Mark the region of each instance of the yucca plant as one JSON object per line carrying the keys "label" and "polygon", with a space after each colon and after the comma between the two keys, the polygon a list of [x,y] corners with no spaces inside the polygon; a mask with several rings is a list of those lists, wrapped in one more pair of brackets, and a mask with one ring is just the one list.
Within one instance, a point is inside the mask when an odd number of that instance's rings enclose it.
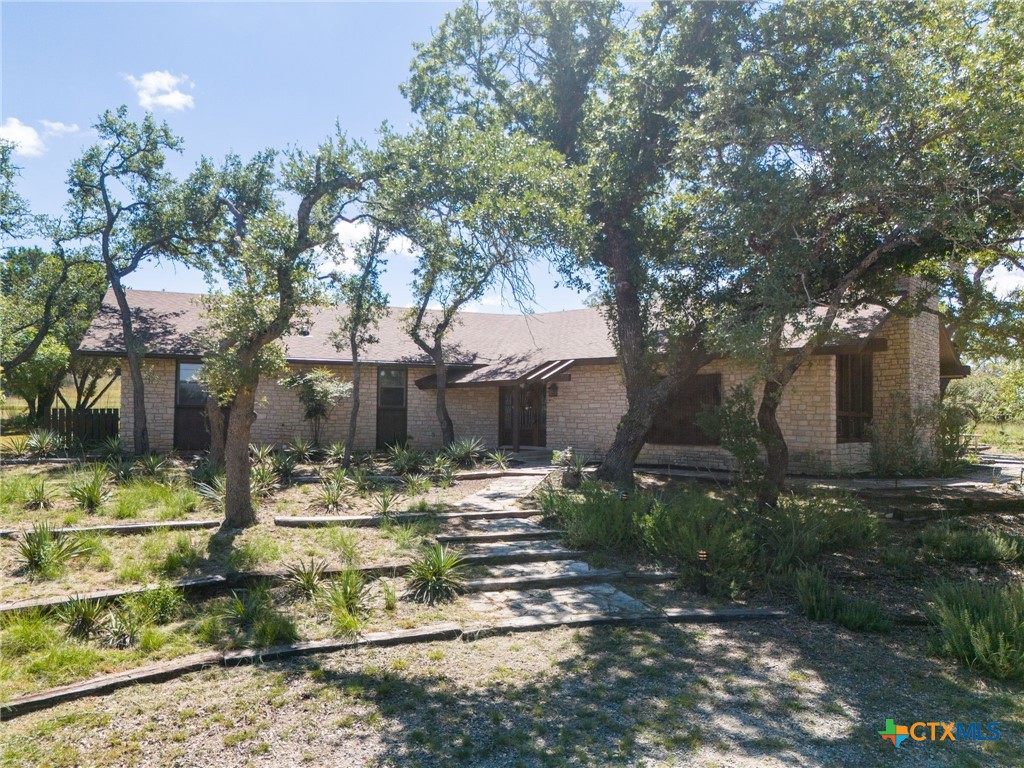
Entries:
{"label": "yucca plant", "polygon": [[311,558],[308,562],[298,562],[287,567],[286,571],[285,582],[297,592],[308,599],[312,599],[320,592],[321,584],[324,580],[327,567],[326,561]]}
{"label": "yucca plant", "polygon": [[401,475],[405,475],[418,472],[425,462],[425,458],[421,452],[411,449],[406,446],[400,444],[396,444],[388,449],[388,459],[391,467],[394,472]]}
{"label": "yucca plant", "polygon": [[142,632],[150,623],[149,616],[142,612],[139,612],[133,603],[118,601],[107,614],[107,619],[103,628],[103,634],[104,642],[111,648],[123,649],[132,647],[136,645]]}
{"label": "yucca plant", "polygon": [[366,586],[361,572],[347,569],[331,579],[329,583],[322,589],[321,598],[322,605],[328,614],[336,631],[341,635],[354,634],[361,625],[361,621],[367,612],[365,603],[366,597]]}
{"label": "yucca plant", "polygon": [[126,457],[117,457],[119,458],[108,459],[103,466],[109,480],[117,485],[122,485],[130,481],[136,473],[134,460]]}
{"label": "yucca plant", "polygon": [[374,499],[374,506],[378,514],[383,518],[387,518],[395,512],[399,495],[389,488],[384,488]]}
{"label": "yucca plant", "polygon": [[250,486],[253,496],[263,498],[271,495],[279,486],[277,479],[277,475],[272,468],[266,464],[259,463],[250,468]]}
{"label": "yucca plant", "polygon": [[4,455],[15,457],[19,457],[28,455],[28,437],[24,435],[12,435],[7,438],[7,448],[3,450]]}
{"label": "yucca plant", "polygon": [[249,445],[250,456],[255,464],[269,463],[275,448],[269,444],[254,444]]}
{"label": "yucca plant", "polygon": [[109,477],[106,465],[95,465],[92,470],[91,476],[87,479],[70,485],[68,491],[70,498],[76,502],[86,512],[93,513],[108,500],[109,496],[106,486]]}
{"label": "yucca plant", "polygon": [[492,452],[487,453],[485,457],[485,463],[490,466],[500,470],[504,470],[508,469],[511,458],[511,454],[502,450],[497,450]]}
{"label": "yucca plant", "polygon": [[291,455],[295,459],[297,463],[308,463],[314,460],[316,449],[315,445],[310,441],[300,437],[295,437],[285,448],[286,452]]}
{"label": "yucca plant", "polygon": [[440,602],[449,601],[464,590],[465,582],[461,575],[465,567],[460,550],[451,550],[438,542],[431,547],[427,548],[421,558],[410,565],[408,573],[408,594],[411,599],[431,605]]}
{"label": "yucca plant", "polygon": [[54,490],[46,486],[45,481],[39,480],[31,482],[26,486],[23,497],[23,503],[26,509],[48,509],[52,506],[54,494]]}
{"label": "yucca plant", "polygon": [[264,585],[260,584],[242,592],[232,591],[219,615],[226,625],[242,630],[249,629],[272,610],[270,591]]}
{"label": "yucca plant", "polygon": [[439,454],[434,460],[431,467],[431,475],[441,488],[447,489],[452,485],[457,467],[448,457],[443,454]]}
{"label": "yucca plant", "polygon": [[345,447],[345,443],[341,442],[334,442],[329,445],[325,451],[325,458],[332,463],[339,464],[344,461]]}
{"label": "yucca plant", "polygon": [[89,544],[75,535],[57,532],[46,523],[36,523],[32,529],[24,533],[17,545],[18,560],[28,574],[40,578],[52,578],[63,572],[69,560],[86,555],[92,550]]}
{"label": "yucca plant", "polygon": [[207,482],[198,482],[195,484],[196,490],[202,497],[213,505],[216,509],[222,509],[225,503],[226,495],[226,477],[222,474],[216,474]]}
{"label": "yucca plant", "polygon": [[272,454],[270,464],[280,483],[285,484],[289,484],[294,475],[298,462],[294,454],[288,451],[276,451]]}
{"label": "yucca plant", "polygon": [[64,442],[61,436],[52,430],[46,429],[41,429],[30,432],[27,437],[26,448],[28,453],[36,458],[43,458],[55,455],[63,446]]}
{"label": "yucca plant", "polygon": [[166,472],[169,467],[169,463],[167,459],[157,454],[146,454],[138,459],[133,469],[136,474],[140,476],[154,478],[159,478]]}
{"label": "yucca plant", "polygon": [[75,597],[59,606],[55,612],[57,620],[65,625],[66,634],[77,639],[88,640],[101,629],[106,608],[100,600]]}
{"label": "yucca plant", "polygon": [[394,587],[390,582],[382,581],[382,591],[384,599],[384,607],[386,611],[394,611],[397,607],[398,598],[397,593]]}
{"label": "yucca plant", "polygon": [[124,456],[126,452],[120,438],[115,436],[104,439],[100,444],[100,455],[106,458],[116,458]]}
{"label": "yucca plant", "polygon": [[458,466],[463,467],[474,467],[478,459],[484,453],[484,443],[478,438],[461,438],[450,443],[444,450],[444,455]]}
{"label": "yucca plant", "polygon": [[344,485],[333,480],[326,480],[320,484],[318,494],[318,505],[328,511],[335,511],[339,509],[343,506],[346,493]]}
{"label": "yucca plant", "polygon": [[430,490],[431,486],[431,481],[429,476],[424,474],[411,474],[406,476],[404,481],[405,491],[408,495],[413,496],[424,494]]}
{"label": "yucca plant", "polygon": [[375,483],[366,469],[361,468],[349,469],[348,476],[350,480],[360,494],[366,494],[374,489]]}

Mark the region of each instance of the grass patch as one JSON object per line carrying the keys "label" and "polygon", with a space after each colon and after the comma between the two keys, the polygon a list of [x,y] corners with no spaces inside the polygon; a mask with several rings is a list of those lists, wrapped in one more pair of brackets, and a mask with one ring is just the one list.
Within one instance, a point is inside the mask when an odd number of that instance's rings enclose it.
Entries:
{"label": "grass patch", "polygon": [[228,556],[227,563],[229,571],[248,571],[255,570],[260,566],[274,562],[280,558],[280,545],[272,539],[260,536],[249,538],[232,550]]}
{"label": "grass patch", "polygon": [[794,577],[794,584],[801,611],[811,620],[821,622],[833,622],[853,631],[864,632],[887,633],[892,631],[892,621],[880,604],[874,601],[848,598],[840,591],[831,587],[822,571],[816,568],[799,570]]}
{"label": "grass patch", "polygon": [[1016,562],[1021,560],[1024,555],[1024,546],[1019,538],[1005,535],[1000,532],[991,530],[973,531],[958,527],[947,522],[927,527],[920,533],[921,544],[926,550],[938,555],[951,562],[985,564],[997,562]]}

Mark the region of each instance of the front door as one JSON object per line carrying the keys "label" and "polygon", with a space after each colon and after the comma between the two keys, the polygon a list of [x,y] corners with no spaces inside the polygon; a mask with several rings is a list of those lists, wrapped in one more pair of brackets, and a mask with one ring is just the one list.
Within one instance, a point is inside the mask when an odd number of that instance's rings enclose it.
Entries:
{"label": "front door", "polygon": [[178,363],[175,400],[173,445],[176,450],[184,452],[196,452],[208,450],[210,446],[210,434],[208,421],[205,410],[207,394],[198,378],[202,371],[202,364]]}
{"label": "front door", "polygon": [[518,420],[519,432],[519,446],[538,447],[546,447],[546,387],[542,383],[520,387],[501,387],[499,391],[500,412],[499,417],[499,444],[515,446],[515,424]]}
{"label": "front door", "polygon": [[399,444],[404,445],[407,441],[407,368],[379,368],[378,373],[376,443],[378,450]]}

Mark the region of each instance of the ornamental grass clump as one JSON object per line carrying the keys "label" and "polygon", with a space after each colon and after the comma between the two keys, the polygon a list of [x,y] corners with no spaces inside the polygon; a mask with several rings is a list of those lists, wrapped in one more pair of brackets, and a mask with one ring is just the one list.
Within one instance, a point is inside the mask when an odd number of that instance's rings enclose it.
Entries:
{"label": "ornamental grass clump", "polygon": [[23,534],[17,545],[17,558],[27,574],[35,578],[46,579],[55,578],[64,572],[70,560],[88,555],[92,549],[88,543],[75,535],[55,531],[48,523],[37,523],[28,531]]}

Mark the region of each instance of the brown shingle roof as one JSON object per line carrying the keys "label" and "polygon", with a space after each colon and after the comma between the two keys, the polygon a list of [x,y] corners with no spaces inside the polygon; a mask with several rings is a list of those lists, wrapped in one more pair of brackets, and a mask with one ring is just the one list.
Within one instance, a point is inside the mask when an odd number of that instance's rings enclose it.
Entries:
{"label": "brown shingle roof", "polygon": [[[591,359],[612,358],[615,354],[606,323],[597,309],[583,309],[527,315],[506,315],[464,312],[449,333],[450,362],[481,367],[474,373],[483,380],[503,380],[516,377],[553,358]],[[136,332],[145,345],[147,355],[155,357],[194,357],[201,353],[193,335],[203,326],[198,294],[132,290],[128,294]],[[292,333],[283,339],[289,361],[303,361],[343,363],[352,360],[346,344],[337,350],[332,339],[344,308],[314,308],[303,333]],[[378,342],[362,352],[362,360],[373,363],[431,364],[429,358],[417,347],[404,330],[405,308],[391,308],[377,331]],[[78,350],[87,354],[124,355],[119,311],[110,291]]]}
{"label": "brown shingle roof", "polygon": [[[462,313],[449,334],[449,362],[475,368],[458,375],[459,384],[483,384],[518,379],[545,363],[557,360],[595,361],[615,358],[616,354],[605,319],[599,309],[588,308],[545,313],[507,315],[469,312]],[[189,358],[201,354],[193,334],[203,326],[198,294],[157,291],[129,290],[128,296],[137,332],[149,356]],[[293,362],[344,363],[351,360],[347,344],[337,350],[332,338],[337,329],[341,308],[314,308],[303,332],[285,336],[286,357]],[[404,330],[405,308],[391,308],[377,331],[378,342],[361,353],[364,362],[430,365],[430,359],[417,347]],[[119,312],[110,291],[78,350],[83,353],[122,356],[124,352]],[[849,342],[868,338],[888,316],[888,309],[875,305],[868,305],[844,314],[837,320],[835,337]]]}

